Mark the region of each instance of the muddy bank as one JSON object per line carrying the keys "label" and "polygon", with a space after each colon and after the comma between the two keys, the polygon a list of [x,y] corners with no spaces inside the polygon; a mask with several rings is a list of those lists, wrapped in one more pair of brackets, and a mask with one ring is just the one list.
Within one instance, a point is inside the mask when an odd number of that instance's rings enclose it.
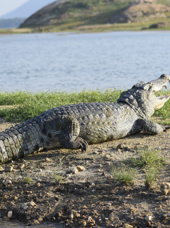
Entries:
{"label": "muddy bank", "polygon": [[[170,194],[165,195],[161,193],[160,186],[162,182],[170,182],[170,129],[168,131],[159,135],[151,136],[140,134],[123,139],[102,143],[103,144],[90,145],[87,152],[82,154],[80,150],[55,149],[33,154],[17,161],[0,165],[0,220],[9,223],[14,221],[18,221],[29,226],[51,223],[59,227],[59,224],[64,227],[157,227],[170,227],[170,213],[169,209],[170,203]],[[127,185],[121,184],[115,180],[112,169],[121,167],[125,165],[124,161],[129,158],[138,156],[138,149],[143,147],[159,149],[161,156],[166,158],[166,165],[161,168],[158,179],[154,185],[149,190],[145,186],[145,173],[139,170],[133,184]],[[6,124],[2,123],[1,128],[6,128]]]}

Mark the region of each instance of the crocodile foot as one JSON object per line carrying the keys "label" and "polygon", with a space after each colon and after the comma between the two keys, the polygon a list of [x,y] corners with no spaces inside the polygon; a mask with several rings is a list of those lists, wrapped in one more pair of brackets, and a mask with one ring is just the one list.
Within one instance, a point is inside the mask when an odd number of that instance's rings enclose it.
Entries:
{"label": "crocodile foot", "polygon": [[170,129],[170,125],[161,125],[163,129],[164,133],[165,132],[168,130],[166,129]]}
{"label": "crocodile foot", "polygon": [[61,145],[65,147],[65,148],[72,149],[81,149],[82,152],[87,151],[88,144],[87,141],[80,137],[78,137],[74,140],[72,141],[71,139],[71,141],[65,138],[61,137],[60,140]]}

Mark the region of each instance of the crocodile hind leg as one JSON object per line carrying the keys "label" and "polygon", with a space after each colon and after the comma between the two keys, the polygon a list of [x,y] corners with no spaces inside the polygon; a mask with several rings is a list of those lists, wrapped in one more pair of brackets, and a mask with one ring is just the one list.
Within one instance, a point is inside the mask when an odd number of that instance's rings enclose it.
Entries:
{"label": "crocodile hind leg", "polygon": [[82,138],[80,137],[78,137],[80,132],[80,126],[78,122],[75,118],[69,116],[64,118],[63,117],[62,125],[61,134],[60,132],[59,140],[62,146],[69,149],[81,149],[82,151],[82,152],[87,150],[88,143]]}

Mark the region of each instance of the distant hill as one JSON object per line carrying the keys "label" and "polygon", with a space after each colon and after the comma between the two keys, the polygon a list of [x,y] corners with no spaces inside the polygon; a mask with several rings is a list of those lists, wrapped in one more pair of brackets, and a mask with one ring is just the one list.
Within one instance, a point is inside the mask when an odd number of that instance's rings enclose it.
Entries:
{"label": "distant hill", "polygon": [[0,29],[3,29],[16,28],[20,26],[20,24],[24,22],[25,18],[14,18],[12,19],[0,19]]}
{"label": "distant hill", "polygon": [[101,24],[114,23],[126,23],[137,22],[154,21],[155,18],[160,19],[165,21],[165,18],[170,18],[170,0],[108,0],[58,0],[44,7],[31,16],[22,23],[20,27],[28,27],[32,28],[39,27],[58,27],[62,25],[62,28],[67,27],[68,29],[72,29],[78,27]]}
{"label": "distant hill", "polygon": [[43,7],[49,4],[50,3],[54,2],[54,0],[28,0],[27,2],[21,5],[21,6],[14,10],[0,17],[0,19],[4,19],[19,18],[27,18],[34,13]]}

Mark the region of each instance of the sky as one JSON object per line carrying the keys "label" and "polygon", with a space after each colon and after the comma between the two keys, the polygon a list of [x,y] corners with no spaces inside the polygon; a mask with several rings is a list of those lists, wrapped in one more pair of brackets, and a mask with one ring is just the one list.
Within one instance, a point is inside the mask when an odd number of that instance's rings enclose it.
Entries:
{"label": "sky", "polygon": [[28,1],[29,0],[0,0],[0,16],[1,16],[17,8],[23,4],[24,3]]}

